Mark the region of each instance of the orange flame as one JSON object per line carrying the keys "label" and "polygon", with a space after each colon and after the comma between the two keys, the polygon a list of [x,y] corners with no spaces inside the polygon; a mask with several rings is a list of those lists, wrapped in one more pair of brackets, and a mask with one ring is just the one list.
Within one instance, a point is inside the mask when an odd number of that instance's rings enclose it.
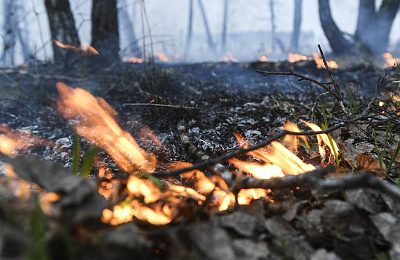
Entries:
{"label": "orange flame", "polygon": [[[325,67],[323,60],[319,54],[317,53],[313,53],[313,56],[318,69],[322,68],[326,68]],[[337,69],[338,67],[337,63],[334,61],[327,61],[327,64],[330,69]]]}
{"label": "orange flame", "polygon": [[260,57],[259,61],[262,62],[268,62],[268,57],[265,55],[264,55]]}
{"label": "orange flame", "polygon": [[84,137],[91,142],[105,150],[115,161],[122,169],[128,172],[141,171],[149,173],[154,171],[156,164],[156,160],[154,155],[146,152],[141,149],[131,135],[127,132],[122,130],[113,118],[115,112],[103,99],[93,97],[90,93],[83,89],[77,88],[75,89],[68,87],[65,83],[57,82],[57,88],[60,94],[60,99],[58,103],[59,110],[63,116],[78,123],[76,127],[78,134]]}
{"label": "orange flame", "polygon": [[232,52],[228,51],[224,56],[224,57],[220,59],[220,62],[225,62],[229,63],[230,62],[237,63],[238,61],[235,57],[234,59]]}
{"label": "orange flame", "polygon": [[59,47],[65,49],[70,49],[74,51],[83,53],[85,56],[98,55],[99,55],[99,52],[93,47],[90,44],[82,42],[82,46],[77,47],[72,45],[60,43],[62,42],[55,40],[52,41]]}
{"label": "orange flame", "polygon": [[0,152],[9,156],[15,156],[19,150],[23,150],[36,145],[47,144],[51,143],[31,135],[20,131],[13,131],[4,125],[0,125]]}
{"label": "orange flame", "polygon": [[385,53],[382,55],[385,60],[386,64],[385,63],[384,68],[389,68],[395,65],[396,67],[399,62],[400,62],[400,58],[394,58],[391,53]]}
{"label": "orange flame", "polygon": [[304,61],[308,60],[308,57],[303,55],[291,52],[289,52],[288,57],[289,62],[293,63],[296,62],[300,61]]}
{"label": "orange flame", "polygon": [[[297,152],[298,144],[298,140],[300,139],[304,144],[308,145],[308,142],[306,137],[304,136],[298,136],[290,135],[286,135],[283,140],[283,144],[284,144],[286,148],[293,152]],[[292,132],[296,132],[300,133],[301,131],[296,124],[295,124],[291,122],[286,122],[283,127],[287,130]]]}
{"label": "orange flame", "polygon": [[[326,153],[325,150],[326,145],[329,149],[331,153],[331,155],[339,154],[339,149],[335,141],[333,139],[332,141],[332,145],[327,134],[318,134],[317,137],[319,148],[320,155],[324,158]],[[304,121],[301,121],[305,124],[311,129],[314,131],[322,131],[322,129],[318,126],[312,123]]]}

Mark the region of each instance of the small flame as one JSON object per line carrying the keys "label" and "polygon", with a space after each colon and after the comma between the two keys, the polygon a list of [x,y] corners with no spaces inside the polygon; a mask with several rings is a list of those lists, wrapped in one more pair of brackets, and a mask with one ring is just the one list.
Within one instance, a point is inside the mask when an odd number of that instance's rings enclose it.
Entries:
{"label": "small flame", "polygon": [[[293,152],[297,152],[298,147],[298,143],[299,139],[305,144],[308,145],[308,142],[306,137],[304,136],[298,136],[290,135],[286,135],[283,140],[283,144],[284,144],[286,148]],[[287,130],[292,132],[296,132],[300,133],[301,131],[296,124],[295,124],[291,122],[286,122],[283,127]]]}
{"label": "small flame", "polygon": [[220,59],[221,62],[225,62],[229,63],[230,62],[237,63],[238,61],[235,57],[234,59],[232,52],[228,51],[224,57]]}
{"label": "small flame", "polygon": [[46,141],[32,135],[18,130],[14,131],[10,129],[4,125],[0,125],[0,152],[6,155],[11,157],[16,155],[19,150],[23,150],[36,145],[48,144],[50,143]]}
{"label": "small flame", "polygon": [[[319,148],[320,155],[324,158],[326,153],[325,150],[326,145],[329,149],[331,153],[331,155],[339,154],[339,149],[335,141],[332,138],[332,145],[327,134],[318,134],[317,137]],[[314,131],[322,131],[322,129],[318,126],[316,124],[304,121],[301,121],[307,126]]]}
{"label": "small flame", "polygon": [[132,57],[128,58],[123,58],[122,61],[125,62],[136,63],[140,64],[143,63],[143,59],[141,58],[135,57]]}
{"label": "small flame", "polygon": [[146,152],[141,149],[131,135],[127,132],[122,130],[116,122],[113,117],[116,113],[106,102],[104,99],[94,97],[90,93],[83,89],[77,88],[75,89],[68,87],[65,83],[57,82],[57,88],[60,94],[60,99],[58,103],[59,110],[63,116],[69,119],[74,119],[78,124],[76,127],[78,134],[84,137],[91,142],[105,150],[124,171],[131,172],[139,170],[149,173],[153,172],[156,164],[156,160],[154,155]]}
{"label": "small flame", "polygon": [[262,62],[268,62],[268,57],[265,55],[264,55],[260,57],[259,61]]}
{"label": "small flame", "polygon": [[293,63],[296,62],[300,61],[304,61],[308,60],[308,57],[303,55],[291,52],[289,52],[288,57],[289,62]]}
{"label": "small flame", "polygon": [[[325,68],[325,66],[323,60],[319,54],[317,53],[313,53],[313,56],[318,69]],[[327,64],[330,69],[337,69],[338,67],[337,63],[334,61],[327,61]]]}
{"label": "small flame", "polygon": [[271,191],[268,189],[263,189],[258,188],[254,189],[241,189],[238,194],[238,204],[243,205],[249,205],[252,200],[255,200],[261,198],[268,196],[266,195]]}
{"label": "small flame", "polygon": [[385,63],[384,68],[389,68],[395,65],[396,67],[398,63],[399,65],[400,59],[400,58],[394,58],[391,53],[385,53],[382,55],[385,60],[386,64]]}
{"label": "small flame", "polygon": [[163,62],[168,62],[170,60],[169,57],[168,58],[165,54],[161,53],[157,53],[155,54],[157,58],[157,59]]}
{"label": "small flame", "polygon": [[[285,175],[297,175],[309,171],[316,169],[313,165],[304,163],[304,162],[289,150],[280,143],[274,140],[271,144],[264,148],[259,149],[248,153],[256,158],[266,163],[267,164],[271,164],[275,167],[267,166],[268,171],[266,176],[266,178],[277,177],[282,177],[282,173]],[[233,160],[232,163],[241,167],[245,171],[250,168],[258,170],[256,173],[248,172],[254,176],[263,177],[257,172],[262,170],[261,166],[255,167],[254,163],[245,162],[241,162],[239,166],[237,161]],[[244,138],[235,133],[236,138],[238,139],[239,145],[246,147],[250,144]],[[245,169],[244,165],[248,165],[246,169]]]}
{"label": "small flame", "polygon": [[82,46],[77,47],[72,45],[60,43],[62,42],[55,40],[52,41],[59,47],[65,49],[70,49],[74,51],[83,53],[85,55],[83,56],[99,55],[98,51],[88,43],[82,42]]}

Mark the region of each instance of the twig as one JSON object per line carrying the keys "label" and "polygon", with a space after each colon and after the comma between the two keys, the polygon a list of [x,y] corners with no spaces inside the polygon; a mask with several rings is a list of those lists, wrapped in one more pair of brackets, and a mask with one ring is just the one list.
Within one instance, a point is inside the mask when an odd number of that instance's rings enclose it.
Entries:
{"label": "twig", "polygon": [[400,200],[400,190],[397,186],[376,177],[371,176],[366,173],[359,174],[353,175],[348,175],[343,177],[337,178],[331,178],[320,181],[316,183],[316,187],[319,191],[337,189],[350,189],[363,188],[368,187],[382,192],[387,194],[391,196],[395,199]]}
{"label": "twig", "polygon": [[175,105],[158,104],[154,103],[124,103],[123,106],[146,106],[161,107],[165,108],[182,109],[188,109],[197,110],[201,110],[202,108],[195,107],[191,107]]}
{"label": "twig", "polygon": [[275,75],[276,76],[294,76],[300,79],[298,80],[300,81],[305,80],[315,84],[321,87],[326,91],[337,99],[340,98],[337,94],[330,89],[327,85],[332,84],[332,82],[324,83],[318,81],[303,75],[296,73],[295,73],[290,69],[289,68],[289,72],[270,72],[258,70],[255,71],[262,74],[265,76]]}
{"label": "twig", "polygon": [[375,91],[374,95],[370,101],[367,106],[360,114],[360,116],[365,116],[370,109],[372,105],[376,99],[378,94],[378,89],[379,85],[386,77],[391,71],[393,71],[396,66],[396,64],[394,64],[391,69],[384,74],[375,85]]}

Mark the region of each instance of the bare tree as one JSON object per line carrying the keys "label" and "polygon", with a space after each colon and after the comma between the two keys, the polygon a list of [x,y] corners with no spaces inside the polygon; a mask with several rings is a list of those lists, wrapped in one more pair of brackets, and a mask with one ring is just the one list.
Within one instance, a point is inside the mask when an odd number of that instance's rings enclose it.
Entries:
{"label": "bare tree", "polygon": [[98,51],[100,55],[96,56],[92,56],[96,61],[100,61],[105,65],[119,60],[119,39],[118,20],[118,16],[117,5],[116,0],[93,0],[92,11],[92,46]]}
{"label": "bare tree", "polygon": [[271,25],[271,40],[272,52],[275,52],[276,48],[276,30],[275,17],[275,13],[274,4],[273,0],[269,0],[270,13]]}
{"label": "bare tree", "polygon": [[302,19],[302,8],[303,0],[294,0],[294,11],[293,30],[291,40],[290,49],[295,52],[298,52],[299,50],[299,44],[300,30]]}
{"label": "bare tree", "polygon": [[224,0],[223,17],[223,27],[222,31],[221,48],[221,52],[223,55],[226,51],[227,33],[228,22],[229,8],[229,0]]}
{"label": "bare tree", "polygon": [[187,57],[188,55],[191,44],[193,31],[193,8],[194,0],[190,0],[189,5],[188,29],[187,34],[186,40],[184,53],[184,57]]}
{"label": "bare tree", "polygon": [[4,43],[3,46],[3,52],[1,58],[1,62],[5,65],[9,64],[13,66],[15,65],[14,59],[15,57],[15,47],[16,41],[17,23],[15,17],[15,10],[16,8],[14,0],[4,0],[3,4],[4,18],[4,24],[3,29],[4,33],[3,38]]}
{"label": "bare tree", "polygon": [[359,13],[356,32],[354,36],[354,43],[347,39],[342,31],[338,27],[332,18],[329,0],[319,0],[319,10],[321,25],[334,53],[339,55],[343,54],[366,53],[375,55],[379,55],[386,51],[388,44],[390,31],[396,14],[400,4],[400,0],[383,0],[377,12],[375,0],[359,0]]}
{"label": "bare tree", "polygon": [[[52,39],[62,42],[62,43],[74,46],[79,47],[80,45],[79,37],[75,26],[75,22],[71,11],[69,1],[67,0],[45,0],[45,4],[49,21]],[[71,55],[77,55],[71,50],[67,49],[63,49],[58,46],[53,42],[54,57],[55,63],[67,62],[67,58]]]}
{"label": "bare tree", "polygon": [[211,49],[215,54],[216,50],[212,37],[208,22],[208,21],[205,10],[202,0],[198,0],[198,2],[202,16],[204,24],[205,29],[207,34],[208,44],[210,49]]}
{"label": "bare tree", "polygon": [[[122,31],[121,35],[125,35],[128,40],[128,52],[132,55],[136,56],[137,57],[142,57],[141,49],[139,47],[134,28],[134,24],[133,21],[134,17],[127,11],[129,11],[128,7],[129,5],[127,1],[128,0],[119,0],[118,3],[118,11],[120,26],[120,31]],[[133,12],[135,11],[134,9]]]}

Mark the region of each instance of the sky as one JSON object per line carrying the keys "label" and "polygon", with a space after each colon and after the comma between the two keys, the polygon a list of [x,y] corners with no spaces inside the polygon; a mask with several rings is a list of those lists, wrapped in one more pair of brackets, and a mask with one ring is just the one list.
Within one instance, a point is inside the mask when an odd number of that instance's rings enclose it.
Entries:
{"label": "sky", "polygon": [[[154,52],[162,52],[170,55],[183,52],[186,37],[188,18],[189,0],[144,0],[148,22],[145,26],[146,35],[150,27],[153,38]],[[234,56],[240,50],[251,59],[256,57],[250,54],[261,49],[268,40],[262,33],[271,30],[269,0],[230,0],[229,13],[228,34],[242,34],[254,32],[248,35],[248,42],[244,39],[237,43],[228,41],[228,50],[230,45]],[[43,0],[21,0],[26,2],[28,24],[32,37],[30,41],[32,49],[36,50],[37,57],[41,59],[51,59],[52,53],[48,23]],[[323,48],[329,51],[329,46],[319,23],[318,6],[318,0],[303,0],[303,19],[301,27],[302,32],[311,32],[313,36],[302,40],[317,48],[317,44],[322,44]],[[350,34],[354,33],[356,25],[358,0],[330,0],[334,18],[341,30]],[[82,42],[90,43],[90,30],[91,0],[70,0],[71,6],[79,33]],[[293,25],[293,6],[294,0],[274,0],[275,6],[275,20],[277,32],[286,32],[289,36]],[[219,40],[218,36],[222,30],[223,0],[203,0],[211,31],[215,42]],[[129,13],[134,23],[137,37],[141,38],[143,34],[143,28],[141,18],[141,8],[138,0],[118,0],[119,6],[126,9]],[[197,0],[195,0],[194,23],[194,33],[199,36],[194,42],[193,52],[197,52],[205,57],[201,52],[206,44],[203,22],[199,10]],[[400,15],[398,15],[392,28],[391,39],[392,45],[400,40]],[[122,51],[126,46],[128,40],[123,38],[121,44]],[[5,21],[0,21],[0,29]],[[242,48],[244,43],[248,48]]]}

